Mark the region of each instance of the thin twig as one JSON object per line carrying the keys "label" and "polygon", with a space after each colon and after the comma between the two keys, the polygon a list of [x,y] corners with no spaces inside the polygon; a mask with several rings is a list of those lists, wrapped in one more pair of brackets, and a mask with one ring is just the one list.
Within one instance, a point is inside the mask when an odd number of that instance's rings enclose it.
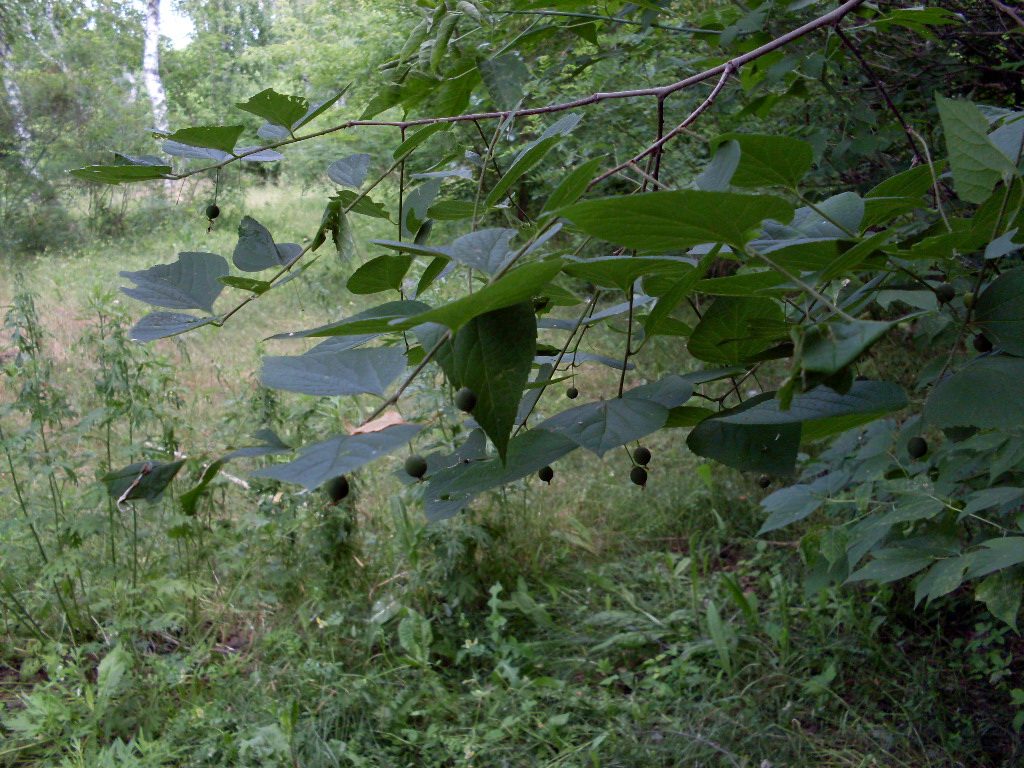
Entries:
{"label": "thin twig", "polygon": [[572,101],[525,109],[476,113],[455,116],[426,118],[404,121],[351,120],[318,132],[257,147],[216,164],[179,174],[170,174],[167,178],[178,179],[214,170],[244,159],[250,155],[356,127],[366,126],[403,127],[423,126],[435,124],[497,119],[557,113],[610,100],[629,99],[651,96],[662,99],[674,93],[723,74],[728,68],[734,71],[745,65],[824,27],[834,25],[867,0],[848,0],[834,10],[763,45],[729,61],[665,86],[612,92],[600,92]]}
{"label": "thin twig", "polygon": [[729,78],[734,73],[736,68],[731,61],[722,66],[724,68],[717,84],[707,98],[681,123],[675,128],[626,162],[602,174],[593,180],[588,186],[588,190],[607,178],[625,168],[635,164],[645,157],[654,153],[660,154],[662,147],[669,141],[682,132],[690,125],[705,111],[711,106]]}
{"label": "thin twig", "polygon": [[914,141],[911,128],[891,98],[885,86],[865,59],[858,48],[842,30],[837,23],[833,30],[843,44],[851,51],[862,68],[878,89],[883,99],[904,131],[910,146],[913,165],[917,165],[921,160]]}

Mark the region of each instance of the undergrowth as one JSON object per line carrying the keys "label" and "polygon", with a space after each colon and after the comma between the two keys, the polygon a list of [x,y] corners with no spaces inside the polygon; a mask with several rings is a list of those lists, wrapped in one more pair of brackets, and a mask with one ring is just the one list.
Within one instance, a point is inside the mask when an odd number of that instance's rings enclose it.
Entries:
{"label": "undergrowth", "polygon": [[[189,515],[179,497],[209,461],[191,451],[216,442],[235,446],[257,428],[273,428],[288,440],[303,441],[356,420],[350,405],[270,392],[248,377],[258,355],[258,320],[249,340],[212,333],[205,342],[223,353],[215,374],[187,371],[190,349],[180,345],[142,347],[127,340],[130,320],[113,293],[39,269],[6,296],[0,415],[0,631],[0,766],[157,766],[1012,766],[1020,763],[1020,640],[957,592],[922,613],[902,589],[803,592],[798,548],[792,542],[757,539],[762,491],[746,476],[701,467],[669,437],[652,439],[651,481],[645,491],[629,484],[627,456],[566,458],[549,486],[532,479],[493,493],[471,513],[441,524],[427,524],[417,501],[420,487],[395,480],[401,457],[353,479],[353,493],[341,503],[245,475],[245,464],[219,477]],[[117,504],[97,480],[112,469],[141,460],[184,461],[181,487],[153,504]],[[46,328],[36,292],[59,278],[65,280],[67,325]],[[280,313],[333,312],[328,287],[335,274],[304,294],[286,295]],[[582,371],[577,386],[599,390],[614,383]],[[427,389],[418,395],[428,410],[442,401]]]}

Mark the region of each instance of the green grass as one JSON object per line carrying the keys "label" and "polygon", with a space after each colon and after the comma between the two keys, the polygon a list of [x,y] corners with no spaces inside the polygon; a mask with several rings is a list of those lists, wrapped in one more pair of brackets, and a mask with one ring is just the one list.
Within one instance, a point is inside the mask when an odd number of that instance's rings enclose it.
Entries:
{"label": "green grass", "polygon": [[[579,451],[557,463],[550,487],[532,478],[480,498],[471,512],[437,525],[425,522],[415,486],[398,483],[399,455],[354,476],[352,497],[333,508],[322,495],[251,478],[248,490],[220,477],[193,517],[182,515],[179,498],[217,450],[263,425],[301,442],[339,431],[366,413],[367,404],[266,392],[253,384],[263,337],[284,328],[313,326],[355,310],[342,286],[351,269],[329,253],[309,278],[257,301],[226,328],[140,348],[124,340],[124,329],[145,310],[110,293],[120,271],[170,261],[178,250],[232,251],[232,209],[228,207],[211,234],[192,213],[134,239],[117,239],[17,264],[48,333],[43,356],[5,365],[0,466],[0,724],[0,766],[630,766],[1011,766],[1019,763],[1021,743],[1011,724],[1019,640],[958,594],[922,614],[903,591],[856,589],[804,594],[799,553],[793,542],[758,540],[760,488],[738,472],[702,470],[677,433],[663,432],[646,441],[654,455],[646,491],[629,484],[629,456],[614,450],[602,460]],[[100,474],[144,457],[172,461],[175,448],[190,457],[164,501],[118,510],[94,479]],[[282,240],[299,239],[319,222],[319,198],[271,188],[251,190],[248,209]],[[412,389],[407,415],[452,407],[436,379]],[[587,366],[575,380],[586,398],[615,391],[616,373]],[[594,352],[613,352],[616,339],[596,336],[584,343]],[[0,303],[11,304],[19,287],[12,281],[1,287]],[[228,465],[238,477],[259,461]]]}

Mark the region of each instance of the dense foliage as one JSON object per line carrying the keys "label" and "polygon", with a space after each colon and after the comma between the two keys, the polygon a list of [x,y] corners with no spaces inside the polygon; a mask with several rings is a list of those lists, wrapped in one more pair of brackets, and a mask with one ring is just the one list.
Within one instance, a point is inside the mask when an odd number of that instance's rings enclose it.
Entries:
{"label": "dense foliage", "polygon": [[[810,594],[865,581],[906,595],[915,608],[968,589],[1004,627],[986,626],[984,638],[1016,630],[1024,584],[1024,359],[1024,118],[1019,17],[999,4],[748,3],[527,1],[423,0],[384,10],[367,1],[351,19],[329,0],[272,7],[259,1],[206,9],[193,44],[167,59],[174,130],[156,134],[158,155],[133,138],[110,163],[80,166],[70,177],[103,190],[195,183],[195,228],[216,237],[238,227],[231,255],[184,249],[174,261],[124,272],[126,295],[156,308],[134,323],[121,342],[230,333],[297,282],[323,286],[332,319],[315,327],[274,329],[275,351],[302,344],[303,352],[263,356],[253,442],[194,466],[175,454],[177,439],[106,474],[111,561],[117,560],[114,517],[130,511],[131,563],[140,564],[137,503],[158,501],[180,474],[193,476],[175,500],[175,528],[190,564],[203,560],[203,510],[212,504],[225,472],[271,456],[247,475],[271,509],[283,495],[325,490],[333,508],[344,508],[385,456],[406,488],[394,502],[395,536],[413,573],[421,566],[406,505],[420,504],[448,558],[444,595],[431,606],[380,600],[368,621],[376,630],[392,621],[410,667],[424,672],[418,702],[437,681],[431,664],[480,665],[521,697],[488,715],[516,728],[506,707],[539,706],[543,645],[509,643],[502,629],[519,620],[553,633],[558,622],[526,584],[485,586],[482,642],[452,645],[474,589],[450,584],[495,541],[486,526],[457,527],[508,503],[509,488],[575,481],[602,457],[638,514],[675,478],[666,457],[685,443],[707,488],[717,464],[743,472],[746,496],[759,499],[757,533],[796,542]],[[669,661],[636,678],[602,665],[603,682],[669,703],[674,685],[707,685],[675,634],[688,618],[653,616],[628,595],[596,615],[620,631],[612,647],[657,648]],[[307,234],[287,243],[231,196],[237,167],[266,179],[285,173],[331,189],[303,222]],[[723,588],[756,639],[791,659],[787,578],[762,572],[751,590],[729,576]],[[692,569],[687,615],[705,629],[722,677],[743,678],[742,643],[720,617],[721,593],[698,600],[696,557],[669,561],[672,579]],[[274,728],[222,752],[252,763],[296,760],[297,703]],[[46,576],[56,614],[81,633],[81,573],[51,567]],[[382,748],[406,757],[451,737],[417,725],[414,703],[388,709],[403,737]],[[270,389],[329,399],[319,415],[283,435]],[[63,427],[64,407],[39,389],[21,391],[14,410],[51,433]],[[322,558],[336,564],[352,555],[355,520],[336,517]],[[31,304],[24,298],[8,319],[26,365],[34,358]],[[255,568],[276,539],[239,536],[240,570]],[[21,605],[17,585],[3,582],[14,614],[42,640],[47,632]],[[126,652],[104,656],[99,685],[111,697]],[[824,695],[838,670],[829,664],[801,684],[808,695]],[[132,407],[96,419],[122,418],[147,397],[123,371]],[[545,724],[550,755],[568,754],[555,720]],[[181,415],[147,414],[167,435]],[[385,696],[345,690],[347,718],[361,699]],[[549,695],[569,712],[571,698],[560,680]],[[579,759],[598,761],[601,736],[594,735]],[[819,603],[808,609],[807,625],[824,634]],[[765,617],[756,594],[780,607],[781,619]],[[337,760],[347,747],[324,738],[323,750]],[[333,628],[345,618],[315,614],[308,620]],[[26,734],[38,726],[30,710],[16,722]],[[750,523],[750,507],[737,502],[732,514]],[[991,685],[1003,681],[1003,667],[989,663]],[[342,290],[328,262],[346,269]],[[613,576],[593,582],[617,595]],[[1019,710],[1024,693],[1004,684]],[[22,382],[49,381],[41,368]],[[231,66],[203,67],[223,54]]]}

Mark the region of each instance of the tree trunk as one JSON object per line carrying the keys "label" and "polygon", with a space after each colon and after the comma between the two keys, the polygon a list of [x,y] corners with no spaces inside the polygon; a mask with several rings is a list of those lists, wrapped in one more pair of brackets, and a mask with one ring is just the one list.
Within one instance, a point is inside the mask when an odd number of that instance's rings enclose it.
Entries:
{"label": "tree trunk", "polygon": [[10,60],[11,50],[6,40],[0,34],[0,71],[2,71],[2,83],[11,112],[11,120],[13,132],[18,144],[19,162],[33,178],[41,180],[41,175],[36,165],[29,156],[32,139],[31,133],[27,127],[27,117],[21,96],[21,92],[16,80],[12,77]]}
{"label": "tree trunk", "polygon": [[167,131],[169,127],[167,116],[166,96],[160,75],[159,66],[159,49],[160,25],[159,0],[146,0],[146,12],[143,61],[143,79],[152,107],[154,129],[161,131]]}

